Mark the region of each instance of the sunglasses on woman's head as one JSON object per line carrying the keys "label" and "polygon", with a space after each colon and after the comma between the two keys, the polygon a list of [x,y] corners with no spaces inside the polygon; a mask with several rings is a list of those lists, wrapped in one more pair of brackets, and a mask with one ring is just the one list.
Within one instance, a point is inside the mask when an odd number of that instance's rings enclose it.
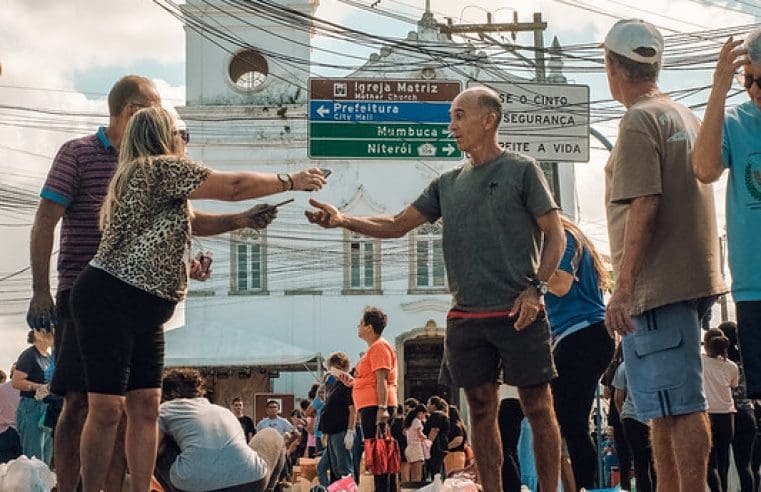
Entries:
{"label": "sunglasses on woman's head", "polygon": [[189,130],[185,129],[179,129],[174,131],[178,134],[185,144],[189,144],[190,140],[190,135]]}
{"label": "sunglasses on woman's head", "polygon": [[746,89],[750,89],[755,82],[761,90],[761,77],[755,78],[752,74],[744,73],[737,73],[736,76],[736,80]]}

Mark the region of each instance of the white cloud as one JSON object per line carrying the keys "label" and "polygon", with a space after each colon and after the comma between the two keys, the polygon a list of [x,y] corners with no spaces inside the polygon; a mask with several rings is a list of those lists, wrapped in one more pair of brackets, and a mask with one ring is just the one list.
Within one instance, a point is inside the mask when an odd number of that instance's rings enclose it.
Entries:
{"label": "white cloud", "polygon": [[[3,70],[0,80],[0,105],[52,109],[72,113],[108,114],[104,95],[85,94],[74,91],[76,75],[121,66],[135,66],[143,62],[176,63],[184,60],[184,34],[181,24],[148,0],[121,1],[115,0],[100,1],[36,2],[5,0],[0,15],[3,34],[0,38],[0,60]],[[107,123],[106,117],[57,117],[0,108],[0,182],[21,188],[36,198],[55,152],[65,141],[94,131],[97,125]],[[30,274],[26,273],[0,283],[0,339],[0,367],[7,369],[26,345],[25,313],[31,288]],[[0,278],[29,264],[28,247],[29,227],[11,227],[0,225],[0,255],[3,259]],[[185,92],[184,86],[174,86],[162,80],[154,80],[166,104],[183,104]],[[13,210],[1,209],[0,224],[30,224],[33,219],[33,210]],[[56,91],[17,89],[9,86],[56,89]],[[70,132],[50,131],[50,127],[64,125]]]}
{"label": "white cloud", "polygon": [[145,59],[150,59],[165,63],[175,63],[184,59],[184,33],[180,23],[149,0],[133,0],[128,2],[117,0],[72,0],[64,2],[30,2],[22,0],[5,0],[0,11],[0,23],[3,27],[3,35],[0,39],[0,49],[4,69],[3,77],[12,82],[17,79],[34,76],[37,86],[71,87],[72,73],[100,67],[129,64]]}

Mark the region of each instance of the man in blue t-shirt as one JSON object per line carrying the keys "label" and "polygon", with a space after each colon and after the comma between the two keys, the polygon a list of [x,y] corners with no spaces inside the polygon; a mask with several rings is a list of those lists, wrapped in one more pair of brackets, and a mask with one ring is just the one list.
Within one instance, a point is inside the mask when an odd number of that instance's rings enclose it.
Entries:
{"label": "man in blue t-shirt", "polygon": [[[706,184],[718,180],[724,169],[728,169],[726,217],[730,268],[732,276],[732,293],[736,306],[739,339],[747,382],[748,398],[761,398],[761,250],[759,246],[757,229],[761,222],[761,28],[755,28],[744,41],[729,38],[720,51],[702,127],[695,144],[693,156],[693,168],[698,179]],[[745,89],[751,100],[725,111],[725,101],[736,72],[741,69],[736,78]]]}
{"label": "man in blue t-shirt", "polygon": [[286,419],[277,415],[280,411],[280,403],[276,400],[268,400],[266,407],[266,417],[261,420],[256,426],[256,431],[257,433],[267,428],[273,428],[279,432],[283,436],[287,433],[293,432],[295,427]]}

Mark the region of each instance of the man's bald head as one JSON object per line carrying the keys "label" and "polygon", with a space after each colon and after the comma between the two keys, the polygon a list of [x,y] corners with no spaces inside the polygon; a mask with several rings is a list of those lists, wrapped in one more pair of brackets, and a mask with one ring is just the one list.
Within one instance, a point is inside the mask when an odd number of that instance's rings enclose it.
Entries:
{"label": "man's bald head", "polygon": [[460,93],[457,97],[474,103],[479,109],[483,110],[485,114],[492,114],[494,119],[494,129],[498,127],[502,118],[502,106],[499,94],[494,90],[485,86],[475,86],[467,89]]}

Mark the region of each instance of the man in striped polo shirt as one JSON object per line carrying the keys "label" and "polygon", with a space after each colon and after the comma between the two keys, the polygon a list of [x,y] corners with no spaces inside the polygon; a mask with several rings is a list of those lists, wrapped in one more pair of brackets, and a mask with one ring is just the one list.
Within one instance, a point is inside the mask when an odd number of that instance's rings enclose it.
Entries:
{"label": "man in striped polo shirt", "polygon": [[[56,367],[51,385],[53,392],[64,396],[64,406],[56,427],[54,447],[54,458],[59,492],[76,491],[80,468],[79,451],[80,437],[87,413],[87,391],[77,338],[68,304],[69,292],[81,270],[88,264],[96,252],[100,242],[99,211],[118,160],[117,150],[129,119],[140,109],[162,104],[157,89],[149,79],[129,74],[115,83],[108,95],[109,125],[101,128],[94,134],[65,143],[56,155],[41,193],[41,198],[31,235],[31,260],[33,283],[33,294],[27,316],[28,325],[35,330],[49,330],[55,326]],[[238,213],[212,214],[195,211],[192,223],[193,234],[197,236],[211,236],[242,228],[264,229],[278,214],[270,205],[263,203]],[[117,439],[105,492],[121,491],[125,468],[123,438]],[[57,293],[55,303],[50,293],[49,268],[55,228],[61,219]],[[209,279],[210,270],[196,259],[190,264],[190,277],[197,280]]]}
{"label": "man in striped polo shirt", "polygon": [[[75,491],[79,478],[79,441],[87,410],[86,388],[77,339],[68,305],[69,292],[81,270],[89,263],[98,248],[100,237],[98,214],[109,183],[117,164],[117,151],[125,128],[131,116],[141,108],[160,105],[161,101],[157,89],[149,79],[131,75],[118,80],[108,95],[109,117],[108,127],[101,127],[95,134],[66,142],[55,157],[40,195],[41,199],[32,229],[30,250],[33,284],[33,294],[27,316],[28,325],[35,330],[49,330],[55,326],[56,368],[51,386],[52,391],[64,396],[64,406],[56,427],[54,449],[59,492]],[[49,268],[55,229],[62,218],[57,269],[59,275],[55,303],[50,293]],[[119,443],[109,478],[107,490],[120,490],[124,472],[123,443]]]}

